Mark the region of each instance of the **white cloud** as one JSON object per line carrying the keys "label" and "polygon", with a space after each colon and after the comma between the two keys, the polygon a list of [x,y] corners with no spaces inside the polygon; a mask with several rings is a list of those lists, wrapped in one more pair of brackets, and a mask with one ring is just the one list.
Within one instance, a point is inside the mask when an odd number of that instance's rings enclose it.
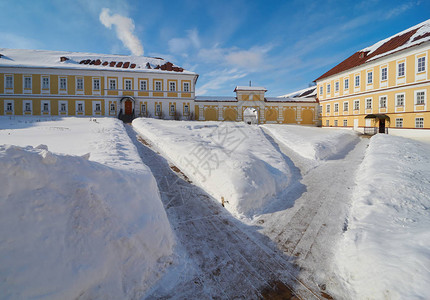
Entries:
{"label": "white cloud", "polygon": [[135,36],[133,32],[135,28],[133,20],[118,14],[110,14],[110,10],[107,8],[103,8],[99,16],[100,22],[107,28],[111,29],[113,24],[115,25],[117,37],[122,41],[123,45],[129,49],[132,53],[134,55],[140,56],[144,54],[144,50],[140,40]]}
{"label": "white cloud", "polygon": [[175,38],[171,39],[168,43],[170,52],[180,54],[187,54],[186,52],[190,50],[192,45],[195,49],[199,49],[200,47],[200,41],[198,35],[198,33],[196,29],[192,29],[194,30],[188,30],[187,33],[187,37],[183,38]]}
{"label": "white cloud", "polygon": [[[222,70],[217,70],[204,75],[210,78],[205,84],[196,89],[196,95],[206,95],[210,91],[214,91],[222,89],[226,87],[225,83],[234,83],[238,79],[242,78],[248,75],[246,72],[243,72],[236,69],[226,69]],[[203,80],[206,78],[202,78]]]}

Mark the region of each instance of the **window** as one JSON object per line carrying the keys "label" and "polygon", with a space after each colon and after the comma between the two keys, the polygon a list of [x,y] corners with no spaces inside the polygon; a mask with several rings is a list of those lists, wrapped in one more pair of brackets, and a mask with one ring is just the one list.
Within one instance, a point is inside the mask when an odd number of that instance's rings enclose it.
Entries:
{"label": "window", "polygon": [[185,92],[189,92],[190,91],[190,87],[188,82],[184,82],[183,87],[183,91]]}
{"label": "window", "polygon": [[343,105],[343,109],[344,111],[348,111],[349,109],[349,102],[344,102]]}
{"label": "window", "polygon": [[334,105],[334,112],[338,112],[339,110],[339,105],[340,104],[336,103]]}
{"label": "window", "polygon": [[387,67],[385,67],[381,69],[381,81],[386,81],[387,79]]}
{"label": "window", "polygon": [[100,90],[100,79],[93,79],[93,90]]}
{"label": "window", "polygon": [[349,79],[345,79],[344,82],[344,89],[347,89],[345,90],[349,89]]}
{"label": "window", "polygon": [[142,103],[141,106],[141,111],[142,113],[146,113],[146,104]]}
{"label": "window", "polygon": [[399,63],[398,66],[398,77],[402,77],[405,76],[405,63],[403,62],[401,63]]}
{"label": "window", "polygon": [[346,127],[348,126],[346,118],[344,121],[343,119],[343,126]]}
{"label": "window", "polygon": [[31,112],[31,103],[27,102],[25,104],[25,109],[24,107],[25,112]]}
{"label": "window", "polygon": [[189,114],[189,107],[190,106],[186,105],[184,107],[184,114]]}
{"label": "window", "polygon": [[76,89],[79,90],[83,90],[83,78],[77,78],[76,85]]}
{"label": "window", "polygon": [[360,85],[360,77],[361,76],[357,75],[355,77],[355,87],[359,87]]}
{"label": "window", "polygon": [[42,89],[45,89],[46,90],[50,88],[49,85],[49,77],[42,77]]}
{"label": "window", "polygon": [[423,72],[425,72],[426,68],[425,70],[425,61],[426,57],[419,57],[417,63],[417,71],[418,73]]}
{"label": "window", "polygon": [[100,112],[101,110],[101,104],[100,103],[96,103],[95,106],[95,110],[96,112]]}
{"label": "window", "polygon": [[358,100],[354,100],[354,110],[359,110],[360,106],[360,101]]}
{"label": "window", "polygon": [[116,80],[114,79],[110,79],[109,82],[109,89],[111,90],[115,90],[116,88]]}
{"label": "window", "polygon": [[175,106],[176,105],[172,104],[170,106],[170,113],[173,114],[175,113]]}
{"label": "window", "polygon": [[32,78],[30,77],[24,77],[24,89],[31,89],[32,87]]}
{"label": "window", "polygon": [[176,82],[170,82],[169,85],[169,90],[172,91],[176,91]]}
{"label": "window", "polygon": [[326,113],[330,113],[330,104],[327,104],[326,109]]}
{"label": "window", "polygon": [[329,120],[326,120],[326,126],[329,127]]}
{"label": "window", "polygon": [[155,90],[157,91],[161,91],[162,90],[162,86],[161,81],[155,81]]}
{"label": "window", "polygon": [[329,84],[327,84],[327,94],[330,94],[331,90],[331,85]]}
{"label": "window", "polygon": [[382,96],[381,98],[380,96],[380,108],[386,108],[387,102],[387,98],[386,96]]}
{"label": "window", "polygon": [[372,84],[373,82],[373,72],[368,72],[367,75],[367,82],[368,84]]}
{"label": "window", "polygon": [[7,102],[6,105],[6,111],[8,112],[12,112],[13,110],[13,106],[12,102]]}
{"label": "window", "polygon": [[78,103],[77,107],[77,111],[81,113],[83,112],[83,104],[82,103]]}
{"label": "window", "polygon": [[125,82],[125,90],[131,90],[132,88],[132,80],[128,79],[126,79]]}
{"label": "window", "polygon": [[404,106],[404,102],[405,96],[404,94],[397,94],[396,97],[396,106]]}
{"label": "window", "polygon": [[112,103],[110,105],[110,112],[114,112],[115,110],[115,105],[116,104]]}
{"label": "window", "polygon": [[141,80],[140,83],[140,90],[145,91],[147,90],[147,81],[145,80]]}
{"label": "window", "polygon": [[320,95],[324,94],[323,93],[323,86],[320,86]]}
{"label": "window", "polygon": [[336,82],[335,85],[335,92],[338,92],[339,90],[339,82]]}
{"label": "window", "polygon": [[6,75],[5,78],[5,88],[8,89],[13,89],[13,76],[11,75]]}
{"label": "window", "polygon": [[373,99],[369,98],[367,99],[366,100],[366,109],[371,109],[372,107],[372,100]]}
{"label": "window", "polygon": [[422,117],[418,118],[415,118],[415,127],[418,128],[423,128],[424,126],[424,118]]}
{"label": "window", "polygon": [[67,88],[67,78],[60,78],[60,90],[66,90]]}
{"label": "window", "polygon": [[45,103],[47,102],[43,103],[42,110],[44,112],[49,112],[49,103]]}
{"label": "window", "polygon": [[160,104],[156,104],[156,115],[160,115],[161,111],[161,105]]}
{"label": "window", "polygon": [[416,92],[416,103],[417,105],[421,105],[425,104],[425,91],[418,91],[420,92]]}
{"label": "window", "polygon": [[395,121],[395,127],[401,128],[402,126],[403,128],[403,118],[396,118]]}
{"label": "window", "polygon": [[60,112],[66,112],[66,103],[61,103],[60,106]]}
{"label": "window", "polygon": [[338,125],[338,120],[334,120],[334,126],[337,127]]}

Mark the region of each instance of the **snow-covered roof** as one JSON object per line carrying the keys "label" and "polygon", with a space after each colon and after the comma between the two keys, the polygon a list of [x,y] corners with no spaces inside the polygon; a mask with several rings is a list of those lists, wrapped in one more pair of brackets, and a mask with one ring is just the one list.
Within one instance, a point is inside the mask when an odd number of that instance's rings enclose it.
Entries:
{"label": "snow-covered roof", "polygon": [[311,86],[313,87],[310,87],[297,91],[287,94],[278,97],[284,98],[287,97],[316,97],[317,93],[316,88],[316,86]]}
{"label": "snow-covered roof", "polygon": [[304,102],[315,103],[316,101],[316,99],[312,97],[266,97],[265,100],[267,102]]}
{"label": "snow-covered roof", "polygon": [[262,87],[245,86],[236,86],[235,90],[234,91],[234,92],[239,91],[262,91],[266,92],[267,90],[266,88]]}
{"label": "snow-covered roof", "polygon": [[36,50],[12,49],[0,48],[0,67],[26,67],[49,68],[79,69],[92,70],[105,70],[137,72],[175,72],[189,74],[195,74],[171,63],[161,58],[156,58],[140,56],[135,56],[89,53],[58,51]]}
{"label": "snow-covered roof", "polygon": [[430,41],[430,19],[428,20],[409,28],[390,37],[374,44],[357,52],[316,79],[319,80],[339,73],[345,71],[363,64],[405,49]]}
{"label": "snow-covered roof", "polygon": [[232,101],[236,102],[238,101],[236,97],[218,96],[196,96],[195,99],[196,102],[234,102]]}

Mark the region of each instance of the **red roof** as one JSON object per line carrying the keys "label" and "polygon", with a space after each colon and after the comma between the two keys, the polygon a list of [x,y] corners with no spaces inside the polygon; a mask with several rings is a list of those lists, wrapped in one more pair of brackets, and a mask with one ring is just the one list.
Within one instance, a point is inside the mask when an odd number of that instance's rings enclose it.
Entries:
{"label": "red roof", "polygon": [[[355,53],[328,71],[316,79],[315,81],[317,81],[353,68],[361,65],[367,62],[373,58],[388,55],[392,53],[397,52],[396,49],[409,43],[414,42],[409,47],[415,46],[429,40],[426,38],[430,35],[428,32],[416,37],[411,41],[410,40],[419,29],[425,25],[424,23],[428,23],[428,21],[425,22],[413,27],[392,37],[388,39],[379,46],[376,50],[372,51],[364,49]],[[405,49],[405,47],[403,47],[397,51]]]}

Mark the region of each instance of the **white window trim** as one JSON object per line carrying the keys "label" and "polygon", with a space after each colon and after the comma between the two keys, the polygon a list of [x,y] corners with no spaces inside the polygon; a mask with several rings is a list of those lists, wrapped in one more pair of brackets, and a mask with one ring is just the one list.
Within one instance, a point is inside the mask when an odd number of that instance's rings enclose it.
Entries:
{"label": "white window trim", "polygon": [[[139,90],[142,91],[148,91],[148,80],[139,80]],[[142,83],[146,83],[145,89],[142,89]]]}
{"label": "white window trim", "polygon": [[[4,110],[5,114],[11,115],[10,114],[14,115],[15,110],[14,109],[14,104],[15,104],[13,100],[4,100]],[[11,110],[7,110],[8,105],[6,104],[10,103],[11,105]]]}
{"label": "white window trim", "polygon": [[[354,82],[353,81],[354,87],[354,92],[359,92],[361,87],[361,75],[360,73],[356,73],[353,78]],[[356,85],[357,81],[357,76],[359,79],[359,83],[360,84]]]}
{"label": "white window trim", "polygon": [[[75,90],[76,94],[84,94],[85,85],[84,80],[84,78],[79,76],[78,75],[75,79]],[[82,89],[78,89],[78,79],[82,79]]]}
{"label": "white window trim", "polygon": [[[124,79],[124,90],[127,91],[133,91],[133,80],[131,79]],[[127,83],[130,83],[130,89],[127,89]]]}
{"label": "white window trim", "polygon": [[[402,118],[395,118],[395,128],[403,128],[403,123],[404,119]],[[401,126],[398,126],[398,120],[401,120],[401,124],[402,122]]]}
{"label": "white window trim", "polygon": [[[344,101],[343,104],[342,108],[343,112],[343,114],[348,114],[349,112],[349,101]],[[347,110],[345,110],[345,104],[347,104]]]}
{"label": "white window trim", "polygon": [[[416,81],[420,80],[424,80],[427,79],[428,61],[427,52],[423,52],[415,55],[415,79]],[[425,57],[425,71],[419,72],[418,71],[418,59],[422,57]]]}
{"label": "white window trim", "polygon": [[[31,93],[32,91],[33,86],[32,77],[31,75],[24,75],[23,78],[23,92],[26,93]],[[30,87],[28,88],[26,88],[26,79],[29,78],[30,80]]]}
{"label": "white window trim", "polygon": [[[31,100],[23,100],[23,115],[32,115],[33,113],[33,101]],[[26,104],[30,104],[30,110],[26,110]]]}
{"label": "white window trim", "polygon": [[[58,89],[60,93],[67,93],[67,88],[68,84],[67,81],[67,77],[61,76],[59,76],[58,81]],[[61,86],[61,79],[65,79],[65,83],[66,83],[65,89],[62,89]]]}
{"label": "white window trim", "polygon": [[[42,75],[41,78],[41,93],[50,93],[50,76],[48,75]],[[48,83],[47,81],[48,87],[46,88],[44,88],[44,79],[48,79]]]}
{"label": "white window trim", "polygon": [[[161,80],[155,80],[154,83],[154,91],[157,92],[162,92],[163,88],[163,85]],[[157,83],[160,83],[160,90],[157,89]]]}
{"label": "white window trim", "polygon": [[[51,113],[51,101],[49,100],[41,100],[41,115],[50,115]],[[46,111],[44,108],[46,103],[48,108]]]}
{"label": "white window trim", "polygon": [[[59,101],[58,104],[58,114],[61,115],[67,115],[68,113],[68,101],[66,101],[62,100],[64,101]],[[65,104],[65,108],[67,108],[63,111],[64,110],[61,110],[62,104]]]}
{"label": "white window trim", "polygon": [[[367,70],[366,73],[366,84],[369,85],[373,85],[374,81],[374,77],[373,74],[374,76],[373,70]],[[369,82],[369,74],[371,74],[371,78],[372,80],[373,81]]]}
{"label": "white window trim", "polygon": [[[76,101],[75,104],[75,109],[76,115],[85,115],[85,101]],[[78,110],[79,104],[82,104],[82,111],[80,111]]]}
{"label": "white window trim", "polygon": [[[118,83],[116,78],[109,78],[108,80],[108,84],[109,90],[117,90],[118,88]],[[114,82],[115,88],[112,89],[111,86],[111,82]]]}
{"label": "white window trim", "polygon": [[[95,94],[101,94],[101,78],[99,77],[93,77],[92,80],[92,93]],[[95,89],[95,81],[97,81],[98,79],[99,84],[99,88],[97,89]]]}
{"label": "white window trim", "polygon": [[[188,82],[183,82],[183,91],[188,93],[189,92],[191,91],[190,83]],[[188,90],[185,89],[185,85],[188,85]]]}
{"label": "white window trim", "polygon": [[[373,99],[372,97],[368,97],[366,98],[365,99],[365,109],[369,110],[370,109],[370,110],[373,109]],[[371,100],[371,107],[369,107],[371,108],[367,107],[367,100]]]}
{"label": "white window trim", "polygon": [[[92,107],[93,115],[99,115],[99,117],[102,113],[102,106],[101,101],[92,101]],[[100,109],[101,110],[96,110],[97,105],[99,105]]]}
{"label": "white window trim", "polygon": [[[344,90],[349,90],[350,85],[349,78],[344,78]],[[346,87],[345,82],[348,82],[348,87]]]}
{"label": "white window trim", "polygon": [[[169,81],[169,92],[175,92],[177,91],[177,87],[176,82],[172,81]],[[174,89],[174,90],[171,89],[172,85],[173,83]]]}
{"label": "white window trim", "polygon": [[[379,100],[378,103],[379,112],[381,112],[382,110],[386,111],[388,108],[388,96],[386,95],[380,95],[378,99]],[[384,96],[386,100],[385,103],[385,107],[381,107],[381,100]]]}
{"label": "white window trim", "polygon": [[[4,88],[5,92],[13,93],[14,87],[14,75],[12,74],[5,74],[4,77]],[[9,89],[6,85],[6,78],[10,76],[12,79],[12,87],[10,88]]]}
{"label": "white window trim", "polygon": [[334,91],[335,95],[338,95],[340,90],[340,81],[338,80],[337,79],[334,83]]}
{"label": "white window trim", "polygon": [[[395,96],[395,106],[397,107],[401,106],[405,106],[405,98],[406,100],[405,93],[403,92],[401,93],[396,93]],[[398,96],[401,96],[399,95],[403,95],[403,105],[398,105]]]}
{"label": "white window trim", "polygon": [[[426,89],[423,89],[419,90],[415,90],[414,93],[414,111],[426,111],[427,109],[427,91]],[[424,92],[424,104],[417,104],[417,94],[421,92]],[[422,109],[418,109],[419,107],[423,107]]]}
{"label": "white window trim", "polygon": [[[388,85],[389,69],[388,63],[387,65],[384,65],[380,66],[380,87],[386,87]],[[383,69],[386,68],[387,72],[387,76],[385,77],[387,77],[384,81],[382,78],[382,69]]]}
{"label": "white window trim", "polygon": [[[339,103],[337,102],[333,104],[333,113],[337,115],[339,114]],[[337,109],[336,111],[336,107],[337,105]]]}
{"label": "white window trim", "polygon": [[[415,117],[415,128],[424,128],[424,122],[424,117]],[[422,127],[417,127],[417,119],[423,119],[422,125],[423,125]]]}
{"label": "white window trim", "polygon": [[[402,84],[406,83],[406,78],[407,64],[406,59],[403,58],[396,61],[396,84]],[[403,76],[399,76],[399,65],[402,63],[404,63],[404,74]]]}
{"label": "white window trim", "polygon": [[[360,110],[360,101],[359,99],[355,99],[353,102],[353,111],[355,111],[355,112]],[[358,108],[356,108],[356,103],[358,103]]]}

